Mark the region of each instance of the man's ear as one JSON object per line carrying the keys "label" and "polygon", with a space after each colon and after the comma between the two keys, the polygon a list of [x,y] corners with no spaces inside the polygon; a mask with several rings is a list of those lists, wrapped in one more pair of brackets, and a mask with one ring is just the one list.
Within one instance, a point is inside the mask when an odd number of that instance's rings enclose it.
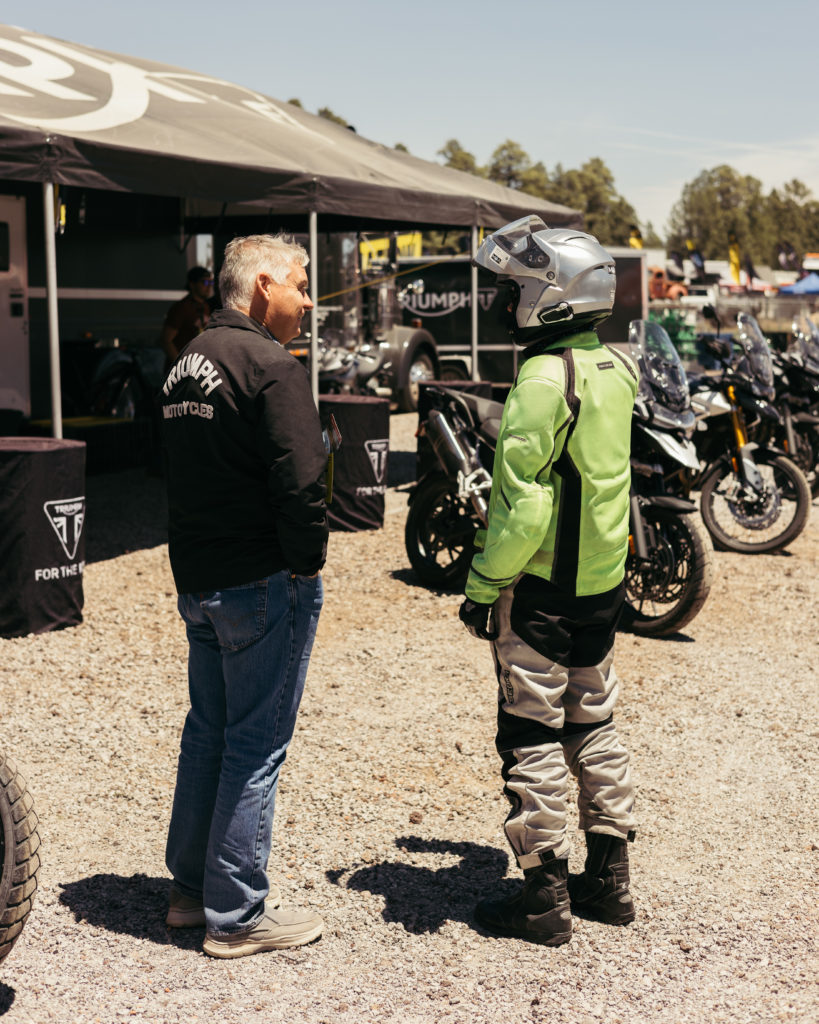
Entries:
{"label": "man's ear", "polygon": [[263,322],[268,305],[270,285],[274,282],[267,273],[262,272],[257,275],[255,280],[253,293],[249,310],[249,315],[260,323]]}

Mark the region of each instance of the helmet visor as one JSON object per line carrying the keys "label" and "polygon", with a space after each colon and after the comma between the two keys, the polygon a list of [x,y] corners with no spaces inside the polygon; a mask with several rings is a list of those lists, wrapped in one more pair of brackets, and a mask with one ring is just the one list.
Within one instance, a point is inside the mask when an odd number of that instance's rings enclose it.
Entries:
{"label": "helmet visor", "polygon": [[477,262],[498,274],[503,274],[511,262],[515,273],[530,271],[535,272],[543,270],[550,262],[549,254],[539,245],[534,233],[549,230],[541,218],[535,215],[530,215],[511,223],[488,236],[482,248],[484,255],[483,260],[479,250]]}
{"label": "helmet visor", "polygon": [[541,218],[535,215],[530,215],[511,223],[488,236],[509,253],[515,253],[523,251],[526,247],[529,238],[537,232],[548,228]]}

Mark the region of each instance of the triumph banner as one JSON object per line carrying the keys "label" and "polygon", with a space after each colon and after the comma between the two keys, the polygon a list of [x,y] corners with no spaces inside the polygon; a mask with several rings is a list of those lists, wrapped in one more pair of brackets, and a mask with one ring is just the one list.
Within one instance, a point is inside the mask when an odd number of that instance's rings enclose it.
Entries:
{"label": "triumph banner", "polygon": [[[431,266],[429,258],[417,261],[418,271],[412,270],[413,259],[400,259],[403,282],[424,281],[423,291],[408,289],[400,295],[404,325],[420,319],[424,328],[431,332],[439,344],[460,344],[467,348],[471,345],[471,264],[467,258],[445,258]],[[510,343],[508,330],[503,317],[504,293],[493,274],[481,268],[478,273],[478,315],[480,339],[483,344],[496,344],[508,347]]]}
{"label": "triumph banner", "polygon": [[[406,288],[400,295],[404,324],[419,323],[432,334],[439,346],[458,346],[460,352],[467,353],[471,345],[471,289],[470,262],[467,257],[443,257],[439,262],[429,265],[429,258],[399,260],[403,282],[423,281],[423,289]],[[514,377],[512,346],[505,309],[509,297],[495,275],[480,267],[478,274],[478,304],[479,378],[496,382],[511,381]],[[613,254],[616,266],[616,295],[613,313],[598,329],[599,338],[606,344],[626,344],[630,321],[647,317],[647,278],[645,250],[617,250]],[[451,351],[443,353],[452,357]]]}
{"label": "triumph banner", "polygon": [[324,426],[332,412],[341,436],[340,446],[334,454],[334,466],[332,499],[328,507],[328,519],[331,530],[357,531],[383,528],[385,497],[388,481],[389,434],[389,400],[377,397],[348,395],[322,395],[319,401],[319,411]]}
{"label": "triumph banner", "polygon": [[83,572],[85,564],[85,442],[25,437],[21,438],[0,438],[0,563],[3,567],[3,587],[0,593],[0,637],[12,637],[44,632],[77,624],[82,621],[83,593]]}

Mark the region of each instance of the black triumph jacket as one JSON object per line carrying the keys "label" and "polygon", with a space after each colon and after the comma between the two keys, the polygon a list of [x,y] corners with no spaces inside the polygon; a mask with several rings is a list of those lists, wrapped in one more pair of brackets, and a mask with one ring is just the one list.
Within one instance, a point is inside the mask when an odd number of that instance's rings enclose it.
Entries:
{"label": "black triumph jacket", "polygon": [[318,415],[304,368],[256,322],[236,310],[216,310],[204,331],[188,345],[172,367],[157,397],[166,459],[169,515],[169,556],[178,593],[210,591],[252,582],[284,569],[311,576],[324,565],[328,535],[324,480],[327,458]]}

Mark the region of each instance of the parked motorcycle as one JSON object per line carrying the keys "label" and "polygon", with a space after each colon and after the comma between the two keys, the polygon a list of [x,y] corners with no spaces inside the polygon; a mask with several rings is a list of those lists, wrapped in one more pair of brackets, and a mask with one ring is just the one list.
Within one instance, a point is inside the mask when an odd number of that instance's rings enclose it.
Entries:
{"label": "parked motorcycle", "polygon": [[486,524],[492,465],[503,408],[502,403],[439,385],[427,385],[425,395],[430,407],[425,419],[419,426],[419,454],[426,455],[427,467],[421,471],[410,497],[405,532],[405,546],[412,566],[422,583],[438,589],[461,590],[465,584],[474,551],[474,536],[477,529]]}
{"label": "parked motorcycle", "polygon": [[640,368],[640,385],[633,412],[631,462],[632,476],[629,550],[625,568],[627,599],[622,626],[638,635],[661,636],[678,631],[695,617],[709,596],[713,574],[713,545],[693,501],[670,493],[665,482],[684,469],[694,473],[700,467],[696,449],[686,434],[694,424],[686,375],[678,353],[662,325],[646,320],[634,320],[629,327],[630,352]]}
{"label": "parked motorcycle", "polygon": [[0,752],[0,963],[8,955],[21,932],[30,912],[40,866],[38,820],[26,783],[9,757]]}
{"label": "parked motorcycle", "polygon": [[782,351],[771,350],[774,371],[775,405],[782,419],[781,425],[769,420],[763,420],[762,428],[753,434],[753,439],[781,447],[804,474],[814,497],[819,496],[819,330],[808,315],[801,315],[795,322],[786,347]]}
{"label": "parked motorcycle", "polygon": [[[439,378],[440,367],[436,343],[431,334],[420,326],[420,321],[411,326],[401,324],[401,311],[409,295],[423,292],[424,282],[420,279],[408,282],[400,291],[396,289],[396,274],[390,270],[393,260],[377,269],[362,289],[360,317],[346,317],[342,327],[332,325],[331,316],[342,308],[320,307],[317,361],[319,393],[363,394],[389,398],[403,411],[416,411],[422,382]],[[287,345],[288,350],[307,366],[310,354],[310,333]],[[371,261],[370,270],[374,270],[376,264]]]}
{"label": "parked motorcycle", "polygon": [[[690,418],[672,406],[685,405],[684,376],[676,351],[663,330],[664,357],[654,356],[651,364],[653,391],[643,393],[635,418],[640,447],[630,510],[630,550],[626,565],[627,605],[624,617],[624,627],[642,635],[659,636],[678,630],[698,612],[710,590],[712,547],[697,515],[695,503],[663,492],[664,464],[698,465],[683,435]],[[419,428],[419,449],[425,464],[410,498],[404,541],[410,562],[421,582],[436,589],[461,590],[465,584],[474,551],[474,532],[486,523],[492,466],[503,408],[498,402],[435,384],[424,389],[431,408]],[[673,357],[683,380],[672,381],[668,368]],[[670,390],[678,397],[665,397]]]}
{"label": "parked motorcycle", "polygon": [[320,337],[317,348],[318,376],[319,392],[325,394],[352,394],[389,395],[391,391],[386,379],[392,366],[384,349],[366,344],[351,351]]}
{"label": "parked motorcycle", "polygon": [[[692,406],[697,422],[692,437],[700,459],[700,469],[687,471],[678,476],[684,498],[699,489],[702,518],[717,548],[744,553],[770,552],[788,546],[802,531],[807,523],[811,504],[811,492],[804,475],[782,449],[752,440],[751,431],[761,429],[764,420],[780,425],[781,417],[773,403],[775,396],[773,366],[768,344],[753,316],[741,312],[737,316],[737,334],[732,340],[720,335],[702,335],[701,341],[717,363],[716,375],[689,376]],[[713,307],[704,307],[704,315],[716,320]]]}
{"label": "parked motorcycle", "polygon": [[106,345],[89,336],[80,339],[62,341],[60,349],[63,415],[67,417],[100,416],[131,420],[151,416],[153,388],[146,375],[139,355],[123,347]]}

